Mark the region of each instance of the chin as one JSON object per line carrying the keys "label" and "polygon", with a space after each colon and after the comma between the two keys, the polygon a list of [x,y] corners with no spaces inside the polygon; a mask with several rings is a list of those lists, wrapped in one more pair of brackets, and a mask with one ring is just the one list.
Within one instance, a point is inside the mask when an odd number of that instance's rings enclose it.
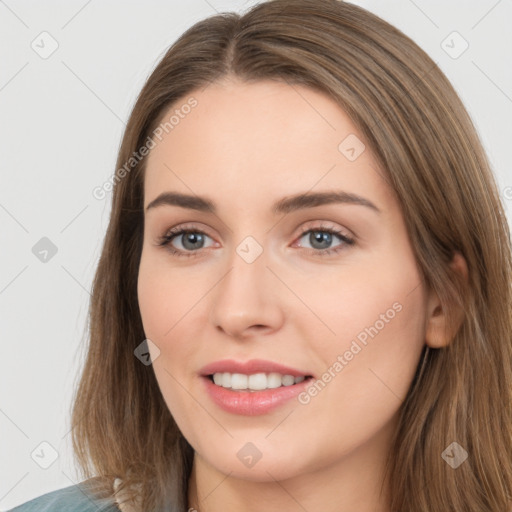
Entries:
{"label": "chin", "polygon": [[[236,454],[241,451],[238,447],[231,457],[226,455],[233,450],[222,449],[221,453],[212,453],[207,455],[206,462],[211,465],[218,471],[233,478],[256,482],[271,482],[285,480],[296,476],[307,471],[303,466],[297,464],[297,450],[288,457],[274,448],[274,449],[266,454],[262,453],[260,458],[250,466],[251,461],[244,463],[244,452],[240,453],[240,457]],[[250,449],[246,449],[246,453],[250,453]]]}

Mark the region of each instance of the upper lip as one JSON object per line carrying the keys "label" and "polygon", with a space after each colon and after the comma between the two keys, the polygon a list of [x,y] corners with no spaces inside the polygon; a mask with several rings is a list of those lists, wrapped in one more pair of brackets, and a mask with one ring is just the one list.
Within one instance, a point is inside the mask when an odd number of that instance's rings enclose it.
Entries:
{"label": "upper lip", "polygon": [[277,363],[270,361],[259,359],[254,359],[242,362],[230,359],[226,359],[211,363],[203,367],[200,371],[201,375],[206,376],[222,372],[246,374],[247,375],[258,373],[270,373],[274,372],[283,375],[291,375],[295,377],[308,376],[312,374]]}

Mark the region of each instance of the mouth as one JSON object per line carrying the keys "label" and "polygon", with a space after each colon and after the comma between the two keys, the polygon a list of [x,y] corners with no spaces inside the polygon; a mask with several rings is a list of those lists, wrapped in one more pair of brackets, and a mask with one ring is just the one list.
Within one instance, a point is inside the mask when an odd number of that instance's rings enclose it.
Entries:
{"label": "mouth", "polygon": [[205,366],[199,371],[206,393],[215,404],[225,411],[234,414],[251,416],[269,413],[275,409],[284,405],[305,390],[310,385],[314,377],[310,372],[282,364],[271,360],[255,359],[244,361],[232,359],[226,359],[213,362]]}
{"label": "mouth", "polygon": [[217,386],[232,391],[253,393],[286,387],[292,387],[305,381],[311,380],[314,376],[310,375],[295,376],[288,374],[281,374],[276,372],[247,374],[223,372],[218,372],[203,376]]}
{"label": "mouth", "polygon": [[200,377],[204,383],[204,389],[206,393],[215,404],[226,412],[235,415],[255,416],[269,413],[278,408],[282,407],[305,391],[314,379],[312,375],[301,375],[293,376],[289,374],[267,373],[244,374],[238,373],[219,372],[204,374]]}

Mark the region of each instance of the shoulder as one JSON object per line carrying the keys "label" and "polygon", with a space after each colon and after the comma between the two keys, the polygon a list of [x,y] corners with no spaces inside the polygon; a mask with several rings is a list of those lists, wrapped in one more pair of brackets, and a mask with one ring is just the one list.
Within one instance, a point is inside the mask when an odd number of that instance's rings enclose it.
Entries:
{"label": "shoulder", "polygon": [[98,512],[119,512],[119,508],[113,503],[105,503],[98,500],[84,489],[81,483],[50,492],[35,498],[12,509],[5,512]]}

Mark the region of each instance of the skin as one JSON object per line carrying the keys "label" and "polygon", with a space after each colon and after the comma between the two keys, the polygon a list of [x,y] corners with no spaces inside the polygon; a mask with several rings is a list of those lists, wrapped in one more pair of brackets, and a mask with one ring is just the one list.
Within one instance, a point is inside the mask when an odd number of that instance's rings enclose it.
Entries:
{"label": "skin", "polygon": [[[201,511],[288,511],[319,510],[328,511],[389,512],[387,482],[381,495],[384,463],[398,417],[397,412],[411,384],[423,346],[442,347],[451,341],[444,333],[446,321],[436,294],[424,287],[398,203],[369,147],[352,162],[337,147],[350,133],[365,141],[346,115],[329,97],[304,87],[268,81],[246,84],[230,77],[191,94],[199,103],[149,153],[145,178],[145,207],[164,190],[210,197],[218,207],[217,215],[166,205],[145,211],[144,241],[138,281],[138,296],[145,334],[161,352],[152,351],[154,371],[165,401],[182,432],[196,452],[189,487],[189,506]],[[322,390],[305,405],[294,399],[267,414],[250,417],[224,412],[205,394],[199,371],[205,364],[229,357],[243,361],[259,357],[291,366],[320,378],[365,328],[375,324],[396,303],[402,308]],[[342,190],[362,196],[379,207],[381,213],[357,204],[330,204],[274,216],[270,209],[274,201],[297,193]],[[172,227],[184,226],[206,232],[203,245],[196,245],[196,256],[179,258],[157,243]],[[356,240],[348,246],[334,234],[329,245],[314,244],[308,234],[301,236],[303,227],[322,232],[321,225],[336,229]],[[250,265],[236,253],[237,246],[249,235],[264,249],[261,255]],[[236,453],[249,441],[263,454],[251,469],[240,462]],[[175,236],[172,246],[187,253],[185,236]],[[337,254],[318,255],[323,247],[342,248]],[[454,269],[464,271],[464,263],[459,256],[454,261]]]}

